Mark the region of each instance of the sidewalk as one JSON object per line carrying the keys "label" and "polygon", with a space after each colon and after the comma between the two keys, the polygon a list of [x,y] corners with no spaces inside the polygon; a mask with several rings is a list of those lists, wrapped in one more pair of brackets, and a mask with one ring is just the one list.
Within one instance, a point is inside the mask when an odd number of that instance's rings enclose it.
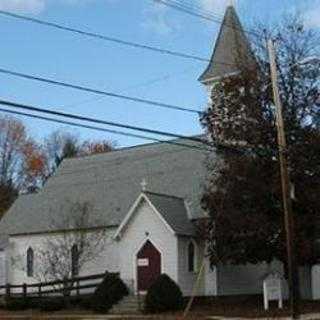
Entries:
{"label": "sidewalk", "polygon": [[[214,316],[208,316],[207,319],[212,320],[268,320],[272,319],[283,320],[290,320],[293,318],[286,316],[288,317],[261,317],[257,318],[237,317],[232,317]],[[300,315],[298,319],[303,320],[320,320],[320,313],[309,313],[301,315]]]}

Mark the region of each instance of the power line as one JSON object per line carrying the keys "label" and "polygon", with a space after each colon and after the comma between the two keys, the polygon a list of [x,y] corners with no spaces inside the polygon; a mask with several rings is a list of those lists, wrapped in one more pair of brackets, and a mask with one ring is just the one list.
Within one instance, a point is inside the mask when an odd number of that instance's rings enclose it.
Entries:
{"label": "power line", "polygon": [[[175,77],[175,76],[184,74],[189,71],[195,68],[193,67],[185,69],[181,72],[176,73],[172,74],[168,74],[161,77],[153,78],[143,82],[136,84],[128,86],[122,89],[120,89],[120,91],[124,91],[137,88],[149,86],[163,81],[169,80]],[[105,97],[97,97],[93,98],[84,100],[63,107],[68,108],[72,108],[72,107],[81,105],[86,104],[92,102],[98,101],[104,98]]]}
{"label": "power line", "polygon": [[130,137],[157,142],[175,145],[183,147],[205,151],[209,151],[209,149],[202,148],[194,145],[189,145],[180,143],[170,140],[168,141],[150,137],[144,135],[140,135],[126,132],[117,130],[108,129],[100,127],[88,125],[83,124],[64,120],[56,119],[38,115],[22,112],[0,108],[0,112],[32,118],[45,121],[62,124],[77,127],[98,131],[103,132],[129,137]]}
{"label": "power line", "polygon": [[92,118],[80,115],[78,115],[56,111],[28,105],[23,104],[0,99],[0,105],[2,105],[16,108],[30,111],[35,112],[39,112],[56,116],[59,116],[76,120],[85,121],[97,124],[100,124],[137,131],[157,135],[188,140],[194,142],[200,143],[208,146],[212,146],[211,144],[199,138],[194,137],[190,137],[179,134],[163,131],[140,127],[119,123]]}
{"label": "power line", "polygon": [[129,41],[101,34],[86,31],[51,22],[14,13],[2,10],[0,10],[0,14],[5,16],[30,22],[49,27],[57,29],[64,31],[75,33],[79,35],[98,39],[119,44],[136,48],[141,49],[150,50],[161,54],[165,54],[187,59],[191,59],[203,62],[207,62],[210,60],[196,55],[189,54],[162,48],[134,42]]}
{"label": "power line", "polygon": [[[210,15],[215,16],[221,19],[223,19],[224,15],[220,13],[214,12],[211,10],[207,10],[203,8],[203,5],[198,4],[193,1],[183,1],[184,5],[189,5],[189,7],[194,8],[196,8],[196,10],[200,10],[205,13]],[[180,1],[181,3],[183,2],[181,1]],[[193,3],[190,3],[191,2]]]}
{"label": "power line", "polygon": [[[220,24],[223,22],[223,19],[213,15],[212,14],[204,13],[198,10],[198,11],[191,9],[190,6],[187,6],[181,2],[172,0],[152,0],[154,1],[162,4],[166,6],[170,7],[175,10],[186,13],[193,16],[204,19],[205,20],[214,22]],[[225,24],[227,27],[241,31],[245,32],[245,33],[253,35],[257,37],[261,37],[258,33],[251,30],[237,28],[236,26],[228,24]]]}
{"label": "power line", "polygon": [[191,113],[194,113],[200,115],[204,112],[191,108],[187,108],[174,105],[141,98],[124,95],[97,89],[82,86],[64,82],[58,81],[51,79],[41,77],[28,74],[22,73],[0,68],[0,73],[6,74],[17,77],[35,81],[47,83],[52,85],[65,87],[68,88],[87,92],[111,97],[135,102],[141,103],[158,107]]}
{"label": "power line", "polygon": [[195,16],[209,21],[213,21],[216,22],[211,16],[201,13],[191,9],[191,8],[176,2],[172,1],[171,2],[162,0],[152,0],[154,1],[162,4],[172,8],[178,11],[179,11]]}
{"label": "power line", "polygon": [[[213,17],[214,18],[223,20],[223,15],[216,13],[212,11],[206,10],[200,5],[195,3],[192,3],[184,1],[175,0],[174,2],[179,5],[187,9],[187,10],[191,10],[195,12],[198,12],[209,17]],[[156,1],[158,0],[154,0]]]}
{"label": "power line", "polygon": [[[208,142],[200,138],[187,136],[164,131],[157,130],[140,127],[119,123],[97,119],[84,116],[61,112],[37,107],[23,104],[0,99],[0,105],[2,105],[30,111],[34,112],[38,112],[71,119],[106,125],[136,131],[174,138],[182,139],[188,141],[195,142],[205,146],[210,147],[206,149],[195,146],[199,149],[208,151],[212,150],[211,148],[219,148],[227,150],[233,152],[237,154],[242,154],[247,152],[246,148],[241,148],[228,145],[221,142],[214,141]],[[153,141],[162,142],[166,142],[155,138],[148,137],[149,140],[153,138]],[[91,126],[85,125],[81,125],[82,127],[91,129]],[[112,131],[106,128],[107,132],[116,133],[116,131]],[[30,115],[30,117],[37,117],[34,115]],[[138,135],[134,134],[134,137],[139,137]],[[20,114],[28,116],[30,114]],[[68,124],[68,122],[66,121],[63,123]],[[53,122],[57,119],[52,119]],[[145,138],[143,135],[141,138]],[[42,118],[45,120],[45,117]],[[127,133],[131,135],[131,133]]]}
{"label": "power line", "polygon": [[[186,54],[181,52],[175,51],[168,49],[141,44],[124,40],[117,38],[95,33],[69,27],[59,24],[26,16],[2,10],[0,10],[0,14],[8,17],[12,17],[21,20],[30,22],[64,31],[75,33],[79,35],[90,37],[111,42],[117,43],[123,45],[134,47],[140,49],[150,50],[158,53],[170,55],[182,58],[197,60],[203,62],[210,62],[210,59],[190,54]],[[216,65],[217,64],[233,66],[234,64],[229,63],[221,61],[215,61]],[[153,1],[159,1],[155,0]]]}
{"label": "power line", "polygon": [[[187,5],[183,2],[178,0],[153,0],[153,1],[161,3],[178,11],[181,11],[190,15],[191,15],[210,21],[212,21],[219,24],[223,23],[224,17],[214,13],[211,13],[202,9],[196,9],[189,5]],[[224,25],[230,28],[240,30],[240,29],[233,25],[227,24]],[[245,30],[243,29],[244,32],[253,34],[257,35],[257,34],[250,30]]]}

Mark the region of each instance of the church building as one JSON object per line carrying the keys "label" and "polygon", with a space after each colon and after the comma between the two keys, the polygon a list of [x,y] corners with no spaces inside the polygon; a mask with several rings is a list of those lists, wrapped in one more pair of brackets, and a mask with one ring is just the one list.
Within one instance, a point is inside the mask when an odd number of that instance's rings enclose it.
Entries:
{"label": "church building", "polygon": [[[108,153],[64,160],[55,174],[38,193],[21,195],[0,222],[0,283],[18,284],[38,282],[34,275],[42,262],[37,256],[49,237],[54,237],[67,228],[70,233],[74,232],[72,225],[54,229],[50,222],[53,218],[62,221],[67,214],[67,203],[90,203],[92,208],[91,215],[96,222],[88,226],[88,233],[103,228],[108,239],[102,253],[95,259],[86,263],[79,271],[80,276],[109,272],[118,272],[121,278],[129,287],[131,294],[145,293],[156,278],[163,273],[171,277],[180,287],[185,296],[191,296],[197,278],[200,282],[195,291],[196,296],[219,296],[263,293],[263,276],[273,268],[280,272],[284,272],[280,263],[236,266],[228,265],[211,266],[206,255],[206,245],[200,236],[197,228],[198,222],[208,218],[201,206],[201,199],[206,182],[208,151],[196,140],[202,137],[193,140],[179,139],[171,143],[161,142],[120,149]],[[223,78],[235,76],[241,72],[237,66],[239,62],[238,57],[245,63],[254,64],[254,58],[248,40],[233,6],[228,6],[221,27],[210,63],[199,79],[208,92],[210,104],[210,94],[214,85]],[[320,272],[318,266],[301,268],[301,293],[304,298],[320,298]],[[16,256],[21,256],[26,269],[17,268],[13,261]]]}

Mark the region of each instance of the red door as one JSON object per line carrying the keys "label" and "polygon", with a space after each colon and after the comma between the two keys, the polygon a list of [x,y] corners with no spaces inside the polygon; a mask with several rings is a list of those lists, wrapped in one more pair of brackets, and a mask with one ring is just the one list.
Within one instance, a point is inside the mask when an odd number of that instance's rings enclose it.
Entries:
{"label": "red door", "polygon": [[161,273],[161,254],[153,244],[148,240],[143,246],[140,250],[137,255],[137,281],[138,291],[143,292],[147,291],[148,289],[159,276]]}

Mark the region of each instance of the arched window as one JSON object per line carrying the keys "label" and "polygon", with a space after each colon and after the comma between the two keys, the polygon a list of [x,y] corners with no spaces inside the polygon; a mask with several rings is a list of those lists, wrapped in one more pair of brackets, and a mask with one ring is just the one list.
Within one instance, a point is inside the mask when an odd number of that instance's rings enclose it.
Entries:
{"label": "arched window", "polygon": [[188,271],[191,272],[195,272],[196,270],[196,262],[197,264],[196,257],[196,246],[194,242],[192,241],[190,241],[188,245],[187,251],[188,257]]}
{"label": "arched window", "polygon": [[27,251],[27,276],[29,277],[33,277],[34,271],[34,252],[32,248],[30,246]]}
{"label": "arched window", "polygon": [[78,247],[75,243],[72,247],[71,252],[71,260],[72,266],[71,264],[72,270],[72,276],[77,276],[79,273],[79,256]]}

